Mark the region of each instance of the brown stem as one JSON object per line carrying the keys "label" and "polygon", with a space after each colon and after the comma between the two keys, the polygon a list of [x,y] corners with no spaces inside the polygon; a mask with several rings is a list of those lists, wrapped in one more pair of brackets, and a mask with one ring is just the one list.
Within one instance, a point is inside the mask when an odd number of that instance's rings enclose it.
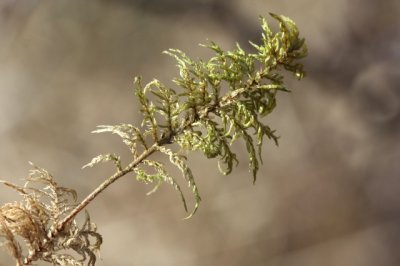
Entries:
{"label": "brown stem", "polygon": [[66,224],[71,221],[74,217],[88,205],[92,200],[109,186],[121,177],[133,171],[133,169],[145,159],[157,150],[158,143],[154,143],[150,148],[146,150],[138,157],[122,170],[117,172],[108,178],[102,183],[94,190],[81,202],[58,224],[55,234],[62,231]]}
{"label": "brown stem", "polygon": [[[146,150],[138,157],[123,169],[117,172],[108,178],[104,181],[94,190],[87,196],[59,223],[53,232],[49,240],[51,241],[59,234],[70,221],[90,203],[103,191],[109,186],[117,180],[123,176],[133,171],[135,167],[139,164],[145,159],[155,152],[160,145],[158,143],[154,143],[150,148]],[[32,254],[26,259],[23,265],[31,265],[32,262],[36,260],[37,253],[41,251],[40,249],[39,251]]]}

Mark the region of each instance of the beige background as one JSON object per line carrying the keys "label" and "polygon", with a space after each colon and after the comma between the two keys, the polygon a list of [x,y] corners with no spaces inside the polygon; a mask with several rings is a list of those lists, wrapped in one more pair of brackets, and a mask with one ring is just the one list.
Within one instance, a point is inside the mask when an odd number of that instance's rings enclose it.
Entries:
{"label": "beige background", "polygon": [[[141,121],[133,92],[133,76],[142,75],[145,81],[155,77],[165,81],[177,74],[174,61],[160,53],[170,47],[185,50],[193,57],[210,55],[196,44],[211,39],[230,49],[237,39],[245,48],[247,39],[258,41],[259,28],[257,17],[272,12],[289,16],[296,21],[309,46],[309,56],[305,61],[308,77],[302,82],[287,80],[294,92],[279,96],[278,108],[267,120],[281,135],[280,146],[265,145],[264,162],[256,185],[252,185],[244,150],[240,155],[242,162],[231,176],[224,177],[217,173],[215,162],[194,154],[191,162],[203,199],[199,212],[190,220],[181,220],[185,215],[178,195],[168,186],[162,187],[158,193],[150,197],[144,195],[152,187],[136,182],[131,175],[121,180],[90,205],[89,210],[105,240],[98,265],[191,265],[351,266],[400,266],[400,141],[400,63],[399,1],[346,0],[326,1],[304,0],[292,1],[238,0],[222,1],[210,0],[66,1],[42,1],[2,0],[0,4],[0,178],[17,182],[26,175],[31,161],[53,173],[61,184],[75,188],[82,199],[113,170],[109,165],[81,171],[81,166],[99,153],[116,152],[127,157],[127,152],[116,136],[90,134],[96,125],[129,122],[136,124]],[[6,189],[0,189],[1,204],[18,198]],[[5,253],[0,253],[0,265],[12,265]]]}

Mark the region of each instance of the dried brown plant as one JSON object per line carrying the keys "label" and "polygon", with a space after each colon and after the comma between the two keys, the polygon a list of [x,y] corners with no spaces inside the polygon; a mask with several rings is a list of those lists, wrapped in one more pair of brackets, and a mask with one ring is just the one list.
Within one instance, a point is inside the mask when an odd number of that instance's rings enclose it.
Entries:
{"label": "dried brown plant", "polygon": [[43,169],[32,164],[33,168],[26,179],[24,186],[20,186],[3,181],[0,182],[10,188],[15,190],[23,197],[21,201],[13,203],[8,203],[0,207],[0,235],[1,243],[6,246],[9,253],[16,261],[16,265],[30,265],[33,261],[40,260],[49,262],[55,265],[84,265],[85,261],[89,265],[94,265],[96,260],[96,252],[99,248],[102,242],[102,238],[100,234],[96,232],[96,225],[90,221],[88,213],[82,226],[78,226],[77,220],[71,220],[59,231],[58,226],[62,220],[76,205],[77,194],[74,190],[59,186],[54,180],[53,176]]}

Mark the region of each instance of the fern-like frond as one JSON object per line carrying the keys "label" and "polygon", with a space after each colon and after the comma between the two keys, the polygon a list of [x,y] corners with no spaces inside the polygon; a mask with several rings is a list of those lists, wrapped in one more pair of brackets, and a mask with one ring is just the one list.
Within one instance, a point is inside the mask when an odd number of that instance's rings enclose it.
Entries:
{"label": "fern-like frond", "polygon": [[184,178],[187,182],[188,186],[191,190],[194,196],[195,200],[195,205],[191,213],[184,219],[187,219],[193,216],[196,212],[198,208],[201,198],[194,178],[191,170],[188,166],[186,162],[186,158],[185,157],[174,152],[172,150],[162,146],[161,145],[158,149],[158,150],[169,157],[171,163],[175,165],[181,172]]}
{"label": "fern-like frond", "polygon": [[92,167],[100,163],[106,162],[110,161],[113,162],[116,167],[118,171],[122,171],[122,166],[121,162],[120,157],[114,154],[105,154],[103,155],[99,155],[95,157],[87,164],[82,167],[82,169],[89,167]]}

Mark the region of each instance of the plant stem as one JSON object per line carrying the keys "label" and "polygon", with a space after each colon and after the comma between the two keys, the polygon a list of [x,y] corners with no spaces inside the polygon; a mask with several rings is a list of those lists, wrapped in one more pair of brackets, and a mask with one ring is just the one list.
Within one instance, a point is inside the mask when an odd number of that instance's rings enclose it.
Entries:
{"label": "plant stem", "polygon": [[[133,171],[135,167],[141,163],[145,159],[155,152],[159,147],[164,145],[170,143],[172,137],[182,133],[184,129],[195,121],[190,121],[188,125],[184,125],[181,129],[176,132],[172,132],[167,136],[161,139],[157,142],[153,144],[150,148],[146,150],[138,157],[122,170],[117,172],[108,178],[102,183],[94,190],[73,209],[58,225],[53,235],[57,235],[60,231],[61,232],[68,222],[69,222],[90,203],[103,191],[109,186],[117,180],[123,176]],[[240,94],[249,89],[254,84],[254,80],[250,80],[252,81],[246,86],[238,89],[230,93],[228,93],[223,97],[217,105],[210,106],[205,108],[203,112],[202,117],[213,111],[221,107],[231,104],[234,99]]]}
{"label": "plant stem", "polygon": [[[131,172],[145,159],[157,151],[160,146],[169,145],[174,137],[182,133],[191,125],[195,122],[206,116],[211,112],[216,112],[219,108],[224,107],[230,104],[242,93],[251,88],[254,84],[254,80],[251,80],[247,85],[232,92],[228,93],[217,102],[215,104],[205,107],[196,118],[182,125],[181,128],[176,131],[170,131],[168,135],[163,137],[156,142],[149,148],[143,151],[142,154],[130,163],[123,169],[118,171],[109,177],[87,196],[61,221],[57,224],[56,228],[52,232],[48,239],[49,243],[56,238],[56,236],[62,232],[68,223],[72,221],[75,217],[78,214],[100,194],[108,187],[120,178]],[[43,249],[41,248],[27,257],[22,265],[29,265],[33,262]]]}
{"label": "plant stem", "polygon": [[[128,165],[122,170],[115,173],[104,181],[78,204],[63,220],[59,222],[56,228],[52,231],[48,241],[52,241],[59,233],[63,231],[67,224],[90,203],[101,193],[109,186],[117,180],[123,176],[133,171],[135,167],[139,164],[145,159],[155,152],[159,146],[159,143],[154,143],[150,148],[146,150],[138,157]],[[34,253],[29,255],[29,257],[25,260],[24,264],[19,265],[31,265],[32,262],[36,260],[36,255],[42,251],[40,249]]]}
{"label": "plant stem", "polygon": [[117,172],[108,178],[102,183],[94,190],[83,200],[59,223],[56,229],[55,234],[62,231],[66,224],[69,222],[81,211],[99,194],[103,191],[109,186],[117,180],[123,176],[133,171],[135,167],[152,154],[156,151],[159,145],[156,143],[146,150],[138,157],[128,165],[122,170]]}
{"label": "plant stem", "polygon": [[[165,136],[160,139],[149,148],[147,149],[139,156],[122,170],[118,171],[104,181],[78,204],[63,220],[58,223],[56,228],[51,233],[51,235],[48,240],[52,241],[59,233],[63,231],[67,224],[73,220],[77,214],[78,214],[100,194],[108,187],[120,178],[131,172],[145,159],[157,151],[159,147],[170,143],[174,137],[182,133],[192,124],[202,118],[206,117],[209,113],[214,112],[221,108],[231,104],[238,98],[240,94],[250,89],[257,83],[252,78],[247,85],[234,91],[228,93],[215,104],[205,107],[204,110],[200,111],[198,118],[188,122],[176,131],[172,131],[169,135]],[[30,265],[35,259],[37,255],[41,250],[38,251],[30,255],[25,261],[24,265]]]}

